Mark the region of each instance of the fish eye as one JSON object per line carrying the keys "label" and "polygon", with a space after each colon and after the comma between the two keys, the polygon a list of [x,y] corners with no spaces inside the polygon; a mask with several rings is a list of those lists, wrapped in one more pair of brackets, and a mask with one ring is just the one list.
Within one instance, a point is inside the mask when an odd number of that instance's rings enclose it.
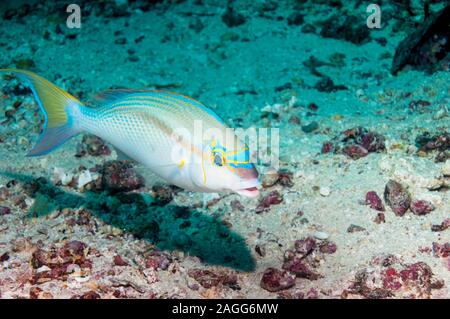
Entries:
{"label": "fish eye", "polygon": [[217,152],[216,152],[214,153],[213,154],[213,163],[217,166],[223,166],[225,161],[225,160],[222,154]]}

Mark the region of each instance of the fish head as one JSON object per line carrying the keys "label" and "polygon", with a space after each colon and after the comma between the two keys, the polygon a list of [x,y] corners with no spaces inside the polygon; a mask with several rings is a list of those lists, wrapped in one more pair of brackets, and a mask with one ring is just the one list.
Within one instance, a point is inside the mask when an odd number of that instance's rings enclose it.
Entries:
{"label": "fish head", "polygon": [[250,152],[248,147],[244,144],[240,142],[229,148],[222,146],[218,141],[214,140],[205,147],[203,159],[200,164],[196,166],[197,173],[191,176],[197,176],[196,184],[206,190],[212,192],[218,192],[231,191],[247,197],[257,197],[259,194],[258,187],[260,184],[259,175],[255,166],[250,160]]}

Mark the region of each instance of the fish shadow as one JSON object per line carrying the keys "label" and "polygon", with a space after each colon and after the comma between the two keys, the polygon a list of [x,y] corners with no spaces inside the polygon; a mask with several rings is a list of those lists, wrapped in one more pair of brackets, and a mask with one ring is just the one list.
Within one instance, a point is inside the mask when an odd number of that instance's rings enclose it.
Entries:
{"label": "fish shadow", "polygon": [[118,193],[114,194],[106,192],[99,193],[88,191],[80,195],[67,192],[43,177],[36,179],[30,176],[17,173],[10,173],[0,172],[0,175],[22,182],[26,193],[35,199],[34,203],[29,210],[29,217],[38,217],[47,215],[58,209],[70,208],[71,209],[84,208],[91,212],[94,216],[108,224],[130,233],[137,238],[145,240],[153,244],[160,250],[180,250],[189,255],[199,257],[205,264],[225,266],[240,271],[253,271],[255,267],[255,262],[242,236],[232,231],[218,219],[206,215],[197,209],[169,204],[162,206],[156,205],[151,195],[138,193]]}

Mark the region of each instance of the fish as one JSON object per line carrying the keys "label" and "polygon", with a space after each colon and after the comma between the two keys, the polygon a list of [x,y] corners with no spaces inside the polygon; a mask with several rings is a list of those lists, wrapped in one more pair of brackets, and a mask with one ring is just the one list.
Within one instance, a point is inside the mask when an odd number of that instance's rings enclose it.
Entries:
{"label": "fish", "polygon": [[96,97],[96,106],[86,105],[64,90],[42,77],[30,71],[15,69],[0,69],[0,73],[12,73],[19,79],[28,83],[44,117],[43,129],[34,147],[29,151],[28,156],[43,156],[55,150],[71,138],[81,133],[89,133],[99,137],[113,146],[121,158],[127,158],[143,164],[148,169],[169,183],[190,191],[208,193],[232,192],[248,197],[258,197],[260,182],[257,168],[252,161],[249,148],[217,114],[195,99],[173,92],[158,90],[141,90],[121,89],[105,91]]}

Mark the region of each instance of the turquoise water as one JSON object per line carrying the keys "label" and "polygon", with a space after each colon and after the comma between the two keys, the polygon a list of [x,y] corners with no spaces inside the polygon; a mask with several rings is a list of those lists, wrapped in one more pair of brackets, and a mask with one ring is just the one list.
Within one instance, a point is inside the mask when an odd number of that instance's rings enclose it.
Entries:
{"label": "turquoise water", "polygon": [[[71,8],[66,1],[5,1],[0,4],[0,68],[27,70],[45,78],[92,108],[99,104],[96,94],[110,89],[159,90],[176,92],[200,101],[232,128],[255,129],[260,139],[250,149],[262,183],[258,197],[251,198],[228,192],[201,193],[172,186],[177,182],[159,178],[140,161],[118,162],[120,155],[112,145],[84,131],[47,155],[27,158],[26,154],[33,148],[46,120],[28,83],[4,71],[0,85],[0,257],[2,264],[0,298],[53,296],[62,298],[81,297],[93,291],[100,298],[156,298],[297,297],[340,298],[345,290],[352,297],[411,297],[408,285],[418,288],[417,297],[448,297],[449,264],[448,245],[450,139],[449,134],[449,1],[381,1],[375,7],[360,1],[218,1],[210,0],[156,1],[119,0],[113,1],[75,1]],[[393,274],[386,285],[387,267],[378,261],[391,253],[395,258],[392,269],[429,274],[419,283],[409,283]],[[375,285],[365,289],[348,288],[357,280],[355,273],[372,267]],[[304,238],[313,238],[315,247],[301,253]],[[428,289],[436,280],[445,282],[442,288]],[[155,162],[162,165],[168,161],[164,153]],[[77,265],[79,272],[66,269],[69,265]],[[278,269],[283,282],[270,269]],[[26,280],[18,289],[14,287],[21,280]]]}

